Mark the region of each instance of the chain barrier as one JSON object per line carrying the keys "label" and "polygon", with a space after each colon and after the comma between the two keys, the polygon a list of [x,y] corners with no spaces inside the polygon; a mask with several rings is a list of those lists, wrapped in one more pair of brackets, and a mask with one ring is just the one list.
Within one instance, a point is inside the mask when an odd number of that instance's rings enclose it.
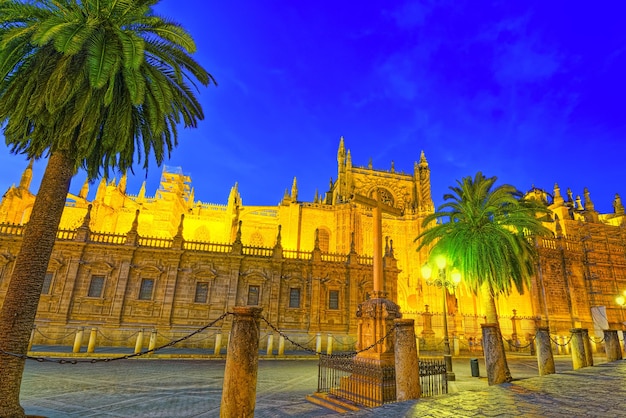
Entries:
{"label": "chain barrier", "polygon": [[126,341],[133,337],[139,333],[139,331],[134,332],[134,333],[129,336],[125,338],[120,339],[116,339],[108,337],[102,333],[102,331],[98,329],[98,334],[106,340],[108,341],[117,342],[121,342]]}
{"label": "chain barrier", "polygon": [[44,334],[37,328],[35,328],[35,331],[43,337],[47,339],[47,340],[56,341],[61,341],[70,336],[75,334],[75,331],[71,331],[67,334],[62,337],[57,338],[53,338],[49,337]]}
{"label": "chain barrier", "polygon": [[555,344],[558,346],[563,347],[568,346],[571,341],[573,336],[574,335],[570,334],[569,338],[566,343],[561,344],[555,339],[550,336],[550,340]]}
{"label": "chain barrier", "polygon": [[[338,345],[342,347],[352,347],[356,344],[356,340],[348,343],[344,343],[337,338],[333,335],[331,337],[334,342]],[[350,337],[349,339],[351,339]]]}
{"label": "chain barrier", "polygon": [[588,335],[589,340],[593,343],[596,344],[600,344],[604,342],[605,342],[605,337],[602,337],[598,339],[600,340],[596,340],[595,337],[589,336]]}
{"label": "chain barrier", "polygon": [[173,346],[178,343],[186,340],[196,335],[213,326],[218,322],[222,320],[227,316],[234,314],[231,312],[225,312],[218,318],[212,322],[194,331],[187,335],[175,340],[173,340],[168,343],[152,349],[141,351],[140,352],[117,357],[99,358],[87,359],[83,360],[79,359],[53,359],[42,357],[37,357],[7,352],[1,349],[0,350],[0,354],[11,356],[28,360],[34,360],[38,362],[48,362],[62,364],[95,363],[116,361],[117,360],[125,360],[145,355],[154,353],[165,348]]}
{"label": "chain barrier", "polygon": [[293,340],[266,319],[265,317],[261,316],[261,318],[273,331],[277,333],[288,341],[295,346],[305,351],[313,354],[322,356],[326,357],[339,358],[343,358],[352,357],[362,352],[368,351],[377,345],[382,343],[389,337],[390,337],[397,327],[395,324],[388,330],[387,334],[366,348],[349,352],[338,354],[333,354],[329,355],[324,353],[313,350],[298,343]]}
{"label": "chain barrier", "polygon": [[510,340],[506,340],[503,336],[502,338],[504,342],[517,349],[525,349],[531,347],[532,343],[533,345],[536,338],[534,335],[533,335],[530,341],[525,345],[521,345],[516,341]]}

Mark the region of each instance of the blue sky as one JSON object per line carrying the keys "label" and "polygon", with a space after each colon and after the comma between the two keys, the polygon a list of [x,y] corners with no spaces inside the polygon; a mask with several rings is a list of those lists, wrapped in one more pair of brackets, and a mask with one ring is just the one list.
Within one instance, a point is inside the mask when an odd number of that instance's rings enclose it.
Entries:
{"label": "blue sky", "polygon": [[[371,157],[375,169],[389,169],[393,160],[396,171],[410,172],[423,149],[431,167],[432,189],[436,205],[454,181],[480,171],[525,191],[534,185],[551,191],[555,182],[579,196],[587,186],[597,209],[608,212],[616,192],[626,199],[624,165],[626,130],[626,32],[623,28],[623,6],[618,2],[581,3],[560,1],[488,2],[458,1],[286,2],[272,1],[208,2],[204,0],[163,0],[156,11],[180,23],[190,31],[197,43],[196,59],[217,79],[219,85],[199,89],[206,118],[197,129],[180,131],[180,144],[166,165],[179,166],[192,177],[196,198],[204,202],[225,203],[231,186],[237,181],[245,205],[276,205],[296,176],[301,200],[312,201],[316,189],[326,192],[331,177],[336,178],[336,150],[342,135],[356,165],[366,166]],[[26,162],[21,156],[11,156],[3,145],[0,149],[0,192],[17,182]],[[148,173],[148,194],[155,193],[161,169],[152,164]],[[136,193],[146,174],[138,167],[135,178],[129,180],[129,192]],[[81,172],[71,186],[77,192],[85,178]],[[36,177],[43,173],[44,162],[35,164]]]}

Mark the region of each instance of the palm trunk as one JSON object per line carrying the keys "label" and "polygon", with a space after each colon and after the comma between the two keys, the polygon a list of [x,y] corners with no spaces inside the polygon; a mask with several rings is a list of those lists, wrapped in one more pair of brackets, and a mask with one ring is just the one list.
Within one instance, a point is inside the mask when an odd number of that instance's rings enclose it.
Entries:
{"label": "palm trunk", "polygon": [[505,349],[497,316],[497,312],[494,295],[488,283],[484,283],[481,287],[481,297],[483,304],[486,317],[486,322],[482,328],[484,353],[489,385],[500,384],[506,382],[510,382],[512,378],[505,354]]}
{"label": "palm trunk", "polygon": [[51,154],[34,204],[30,219],[25,228],[20,251],[17,256],[5,298],[0,311],[0,383],[0,417],[24,417],[24,411],[18,402],[22,377],[29,340],[37,311],[40,295],[49,261],[55,242],[57,233],[74,169],[74,162],[67,152],[58,151]]}

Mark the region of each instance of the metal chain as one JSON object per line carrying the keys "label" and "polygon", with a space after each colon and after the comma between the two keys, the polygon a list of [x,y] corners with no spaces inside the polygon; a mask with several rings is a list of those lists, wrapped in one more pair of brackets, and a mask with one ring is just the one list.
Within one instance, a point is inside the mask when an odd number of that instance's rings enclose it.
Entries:
{"label": "metal chain", "polygon": [[265,317],[261,316],[261,318],[270,328],[288,341],[292,344],[301,349],[307,352],[317,355],[328,357],[338,358],[347,357],[352,357],[359,353],[367,351],[379,344],[382,344],[393,332],[396,328],[398,326],[394,324],[388,331],[386,335],[380,338],[380,339],[369,346],[363,349],[340,354],[333,354],[329,355],[321,352],[318,352],[302,345],[294,341],[267,320]]}
{"label": "metal chain", "polygon": [[556,340],[551,337],[550,338],[551,341],[558,346],[564,347],[568,345],[571,341],[573,336],[574,335],[570,334],[570,339],[569,337],[568,341],[563,344],[561,344]]}
{"label": "metal chain", "polygon": [[134,333],[129,336],[125,338],[119,339],[115,339],[108,337],[102,333],[102,331],[98,329],[98,334],[99,334],[106,340],[114,342],[120,342],[128,340],[139,333],[139,331],[134,332]]}
{"label": "metal chain", "polygon": [[35,328],[35,331],[43,337],[48,340],[57,341],[61,341],[70,336],[76,333],[74,332],[76,331],[71,331],[67,334],[61,337],[57,338],[53,338],[49,337],[44,334],[37,328]]}
{"label": "metal chain", "polygon": [[231,312],[224,312],[219,318],[208,324],[179,339],[173,340],[168,343],[152,349],[141,351],[137,353],[116,357],[87,359],[83,360],[77,359],[53,359],[41,357],[36,357],[25,355],[8,352],[0,349],[0,354],[2,354],[29,360],[34,360],[40,362],[49,362],[61,364],[93,363],[108,362],[119,360],[124,360],[149,354],[154,353],[165,348],[172,346],[182,341],[186,340],[199,333],[213,326],[218,322],[223,320],[226,316],[234,314]]}
{"label": "metal chain", "polygon": [[599,344],[603,343],[605,341],[605,337],[601,337],[597,342],[596,339],[594,337],[590,336],[588,336],[589,339],[592,343]]}

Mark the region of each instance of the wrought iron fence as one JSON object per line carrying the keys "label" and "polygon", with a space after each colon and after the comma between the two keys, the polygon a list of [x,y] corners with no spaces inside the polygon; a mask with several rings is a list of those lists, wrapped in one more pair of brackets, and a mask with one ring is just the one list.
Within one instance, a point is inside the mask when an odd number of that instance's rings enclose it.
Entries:
{"label": "wrought iron fence", "polygon": [[[396,400],[395,365],[381,366],[376,362],[354,356],[336,355],[319,355],[318,388],[317,392],[324,393],[367,407],[376,407]],[[421,392],[423,397],[444,394],[448,392],[445,361],[441,360],[419,360]]]}

